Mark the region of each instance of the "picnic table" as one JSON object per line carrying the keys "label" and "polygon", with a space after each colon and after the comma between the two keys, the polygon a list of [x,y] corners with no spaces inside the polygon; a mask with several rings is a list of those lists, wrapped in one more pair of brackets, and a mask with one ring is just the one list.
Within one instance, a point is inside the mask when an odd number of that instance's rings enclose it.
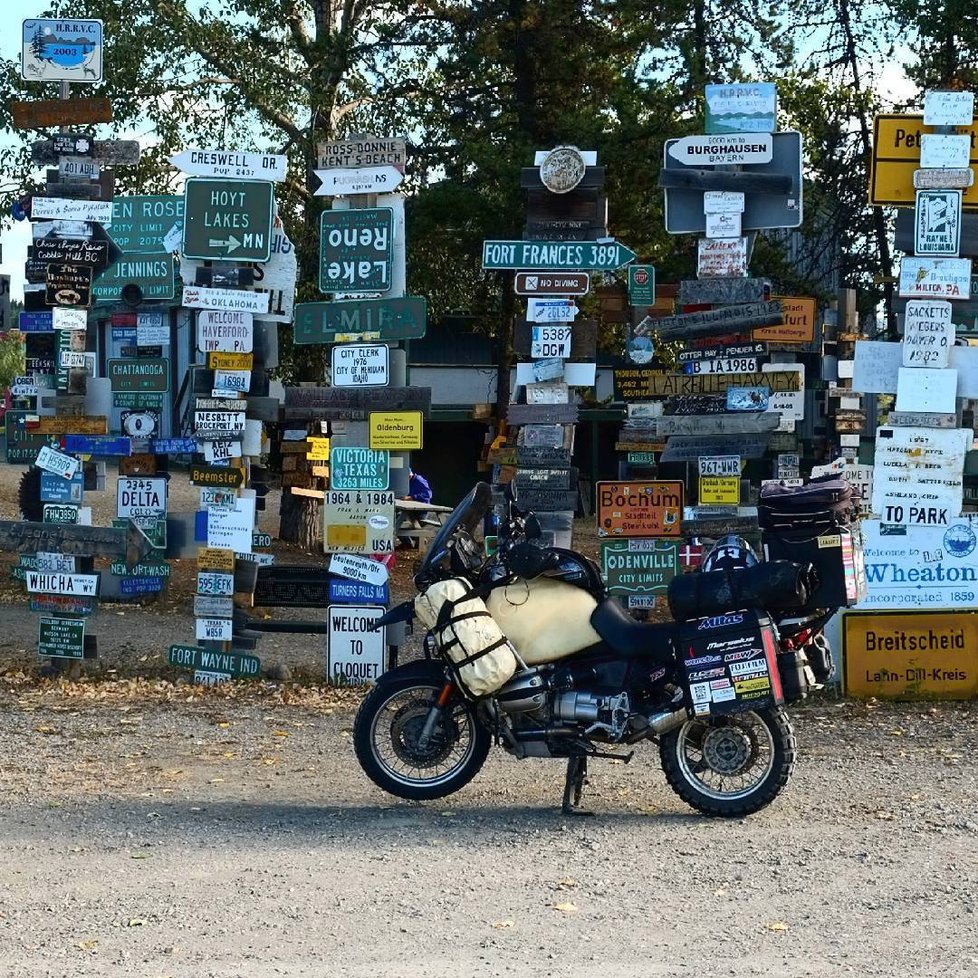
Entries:
{"label": "picnic table", "polygon": [[395,499],[395,515],[396,521],[395,538],[416,541],[420,547],[420,540],[429,538],[442,525],[449,514],[453,511],[452,507],[420,502],[410,499]]}

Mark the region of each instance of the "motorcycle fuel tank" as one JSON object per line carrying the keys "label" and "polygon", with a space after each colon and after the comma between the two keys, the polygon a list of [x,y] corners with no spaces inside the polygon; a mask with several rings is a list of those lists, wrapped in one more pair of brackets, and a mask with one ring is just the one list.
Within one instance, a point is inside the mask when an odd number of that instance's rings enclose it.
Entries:
{"label": "motorcycle fuel tank", "polygon": [[528,581],[520,580],[491,592],[486,602],[489,612],[529,666],[556,661],[602,641],[590,624],[590,617],[597,604],[595,598],[582,588],[544,577]]}

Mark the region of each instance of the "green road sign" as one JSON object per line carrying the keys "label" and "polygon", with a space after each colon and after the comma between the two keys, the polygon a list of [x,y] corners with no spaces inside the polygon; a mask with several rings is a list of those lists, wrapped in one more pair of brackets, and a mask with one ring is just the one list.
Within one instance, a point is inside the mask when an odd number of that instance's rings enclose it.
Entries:
{"label": "green road sign", "polygon": [[359,447],[346,447],[332,446],[330,456],[330,488],[337,490],[387,490],[389,485],[389,452]]}
{"label": "green road sign", "polygon": [[633,264],[628,266],[628,288],[629,304],[633,306],[648,306],[653,304],[655,300],[655,270],[653,265],[637,265]]}
{"label": "green road sign", "polygon": [[601,570],[610,594],[617,595],[644,594],[665,594],[671,581],[678,569],[678,543],[657,539],[605,541],[601,542]]}
{"label": "green road sign", "polygon": [[220,673],[239,678],[257,678],[260,673],[260,659],[254,656],[212,651],[197,646],[181,645],[172,645],[169,649],[167,659],[170,665],[178,667]]}
{"label": "green road sign", "polygon": [[406,297],[397,298],[360,300],[337,302],[298,303],[294,308],[293,342],[298,345],[335,342],[338,335],[357,335],[386,341],[421,338],[426,334],[426,301],[423,297]]}
{"label": "green road sign", "polygon": [[192,259],[266,262],[270,259],[274,198],[273,184],[268,182],[196,178],[186,180],[182,255]]}
{"label": "green road sign", "polygon": [[624,266],[635,259],[636,254],[618,242],[604,244],[588,241],[553,241],[485,240],[483,244],[482,268],[486,269],[561,270],[565,269],[584,270],[612,270]]}
{"label": "green road sign", "polygon": [[174,299],[176,293],[176,262],[173,255],[128,255],[108,266],[105,272],[92,284],[92,295],[96,302],[115,302],[121,300],[122,290],[126,285],[135,284],[140,288],[144,300]]}
{"label": "green road sign", "polygon": [[385,292],[390,290],[393,264],[393,208],[361,208],[357,209],[324,211],[321,219],[320,260],[320,290],[325,293],[350,292]]}
{"label": "green road sign", "polygon": [[42,617],[39,622],[38,652],[40,656],[75,659],[84,659],[84,643],[85,621],[52,617]]}
{"label": "green road sign", "polygon": [[110,382],[110,389],[114,392],[164,392],[168,390],[169,378],[169,358],[127,358],[109,359],[107,363],[107,371]]}

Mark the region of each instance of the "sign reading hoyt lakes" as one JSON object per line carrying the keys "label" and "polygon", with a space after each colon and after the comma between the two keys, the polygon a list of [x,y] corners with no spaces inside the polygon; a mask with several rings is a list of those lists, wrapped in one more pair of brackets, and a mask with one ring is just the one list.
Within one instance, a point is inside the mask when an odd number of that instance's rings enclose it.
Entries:
{"label": "sign reading hoyt lakes", "polygon": [[672,537],[680,535],[680,524],[683,507],[683,486],[682,482],[630,481],[626,482],[598,482],[596,489],[597,532],[599,537]]}
{"label": "sign reading hoyt lakes", "polygon": [[274,212],[274,196],[272,184],[268,182],[198,178],[191,178],[186,181],[183,239],[183,253],[187,258],[267,262],[270,256],[272,223]]}

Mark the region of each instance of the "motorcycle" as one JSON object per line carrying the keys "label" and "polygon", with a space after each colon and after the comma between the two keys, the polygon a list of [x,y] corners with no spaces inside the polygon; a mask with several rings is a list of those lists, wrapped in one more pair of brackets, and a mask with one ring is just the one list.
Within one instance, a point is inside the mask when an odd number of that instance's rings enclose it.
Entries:
{"label": "motorcycle", "polygon": [[[632,760],[631,746],[650,740],[658,745],[662,769],[670,786],[689,805],[707,815],[739,818],[769,805],[790,782],[797,746],[784,704],[802,698],[816,683],[806,651],[827,652],[820,630],[835,609],[780,618],[784,631],[763,608],[717,607],[686,623],[640,623],[608,595],[596,564],[572,550],[542,546],[540,523],[510,494],[491,557],[475,536],[493,502],[492,488],[481,482],[458,505],[435,536],[415,574],[415,583],[422,597],[439,582],[454,580],[466,591],[466,601],[480,600],[502,632],[517,666],[498,689],[477,696],[467,689],[458,662],[459,650],[437,640],[445,631],[430,627],[424,642],[424,657],[385,672],[362,703],[354,724],[355,753],[367,777],[387,792],[411,800],[432,800],[457,792],[481,770],[493,742],[517,758],[547,757],[567,759],[562,808],[564,814],[588,814],[581,809],[589,758]],[[412,600],[389,610],[374,626],[415,619],[418,610]],[[486,613],[469,611],[458,620]]]}

